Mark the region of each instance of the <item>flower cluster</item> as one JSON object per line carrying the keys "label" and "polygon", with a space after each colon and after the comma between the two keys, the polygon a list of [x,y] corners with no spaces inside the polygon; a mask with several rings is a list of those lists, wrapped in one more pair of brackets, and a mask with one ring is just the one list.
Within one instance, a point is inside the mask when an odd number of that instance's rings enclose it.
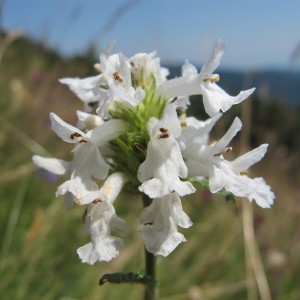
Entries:
{"label": "flower cluster", "polygon": [[[185,238],[178,230],[178,226],[188,228],[193,224],[182,208],[180,197],[194,193],[193,179],[207,180],[209,189],[213,193],[224,190],[240,197],[246,197],[264,208],[270,207],[274,199],[274,194],[262,178],[249,178],[245,171],[265,155],[268,145],[264,144],[232,161],[226,160],[225,155],[230,149],[229,144],[242,126],[241,121],[236,117],[224,137],[210,145],[209,134],[216,122],[232,105],[240,103],[253,93],[255,88],[240,92],[237,96],[230,96],[216,84],[220,77],[213,73],[219,64],[224,49],[223,40],[218,40],[210,57],[199,72],[192,64],[186,61],[182,68],[182,76],[167,80],[168,70],[160,66],[160,61],[155,53],[139,53],[128,59],[121,53],[113,54],[107,53],[101,54],[99,64],[94,65],[99,70],[99,75],[86,78],[66,78],[59,80],[72,90],[84,104],[84,111],[77,111],[78,122],[75,127],[67,123],[54,113],[50,114],[52,130],[65,142],[74,144],[73,160],[69,162],[53,158],[46,158],[35,155],[32,160],[39,166],[55,174],[68,176],[68,179],[57,188],[56,196],[64,195],[66,207],[70,207],[75,203],[86,206],[85,228],[92,241],[77,250],[80,260],[92,265],[97,261],[108,261],[117,256],[123,245],[123,240],[112,235],[111,231],[118,232],[125,230],[125,221],[118,217],[113,204],[122,189],[140,193],[151,199],[151,204],[142,210],[140,219],[141,225],[140,234],[148,251],[156,255],[168,256]],[[204,121],[184,115],[189,103],[189,95],[202,94],[205,109],[210,118]]]}

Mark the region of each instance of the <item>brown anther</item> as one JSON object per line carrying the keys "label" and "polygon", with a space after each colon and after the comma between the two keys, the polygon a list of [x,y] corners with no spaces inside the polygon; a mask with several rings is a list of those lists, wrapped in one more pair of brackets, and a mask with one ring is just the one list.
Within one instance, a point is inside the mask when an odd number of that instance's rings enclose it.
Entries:
{"label": "brown anther", "polygon": [[115,80],[121,83],[123,82],[123,80],[119,73],[118,72],[114,72],[113,75],[114,80]]}
{"label": "brown anther", "polygon": [[160,135],[159,138],[159,139],[164,138],[169,138],[169,134],[168,133],[164,133]]}
{"label": "brown anther", "polygon": [[161,133],[158,138],[159,139],[164,138],[168,138],[170,136],[168,130],[168,129],[162,127],[160,128],[159,129],[159,130]]}
{"label": "brown anther", "polygon": [[87,143],[87,141],[83,139],[82,139],[78,142],[81,143]]}
{"label": "brown anther", "polygon": [[214,156],[219,157],[224,154],[225,154],[229,153],[232,149],[232,147],[228,147],[224,148],[225,149],[221,152],[216,154],[214,154]]}
{"label": "brown anther", "polygon": [[76,132],[75,132],[71,134],[70,138],[73,139],[80,137],[81,137],[81,134],[80,134]]}
{"label": "brown anther", "polygon": [[[70,137],[73,141],[75,138],[79,138],[83,136],[79,133],[75,132],[71,134]],[[85,143],[88,142],[84,139],[81,139],[77,142],[80,143]]]}
{"label": "brown anther", "polygon": [[167,129],[161,127],[160,129],[159,127],[160,132],[165,133],[169,132],[168,131]]}
{"label": "brown anther", "polygon": [[93,200],[92,203],[95,204],[102,202],[102,200],[98,198],[98,199]]}

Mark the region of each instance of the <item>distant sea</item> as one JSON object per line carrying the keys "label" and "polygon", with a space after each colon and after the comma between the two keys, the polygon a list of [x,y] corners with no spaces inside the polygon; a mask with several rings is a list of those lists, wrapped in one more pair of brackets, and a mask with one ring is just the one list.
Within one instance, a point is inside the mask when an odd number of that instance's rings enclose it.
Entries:
{"label": "distant sea", "polygon": [[[260,71],[260,70],[248,72],[225,70],[216,70],[216,73],[220,75],[220,81],[217,83],[227,92],[233,95],[237,94],[242,90],[248,89],[254,87],[256,87],[255,95],[261,99],[280,103],[284,105],[300,107],[300,72],[271,70]],[[181,66],[169,66],[170,73],[170,77],[180,76],[181,72]]]}

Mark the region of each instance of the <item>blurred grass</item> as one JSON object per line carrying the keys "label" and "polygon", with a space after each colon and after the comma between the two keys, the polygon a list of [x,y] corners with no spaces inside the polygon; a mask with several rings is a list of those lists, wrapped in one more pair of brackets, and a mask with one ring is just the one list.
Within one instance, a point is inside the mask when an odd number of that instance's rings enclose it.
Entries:
{"label": "blurred grass", "polygon": [[[0,63],[0,88],[1,92],[0,109],[0,186],[0,294],[2,299],[140,299],[143,294],[143,287],[138,285],[110,285],[98,286],[98,280],[104,273],[138,271],[143,269],[143,245],[138,233],[138,217],[142,207],[140,200],[124,194],[117,204],[118,214],[128,222],[128,231],[123,235],[126,245],[118,258],[109,263],[98,263],[93,266],[81,264],[75,250],[89,240],[83,233],[82,218],[84,208],[76,206],[69,211],[65,210],[62,200],[53,198],[59,181],[46,182],[43,172],[35,168],[31,162],[31,155],[36,154],[67,158],[71,149],[51,132],[48,117],[50,111],[54,111],[65,120],[74,124],[75,110],[81,108],[80,101],[64,86],[58,83],[57,79],[64,76],[81,77],[93,74],[92,66],[96,59],[91,53],[70,59],[62,59],[54,52],[25,38],[18,38],[7,48]],[[254,229],[273,299],[299,299],[300,257],[299,154],[299,110],[286,108],[274,103],[253,99],[253,123],[251,142],[254,147],[263,142],[271,143],[267,158],[252,169],[252,175],[263,176],[272,187],[277,197],[275,205],[269,210],[262,210],[254,205]],[[171,300],[192,299],[247,299],[247,282],[241,201],[227,203],[221,196],[214,196],[200,188],[196,194],[183,199],[184,209],[194,223],[193,227],[182,231],[188,241],[180,246],[167,258],[158,258],[159,299]],[[226,115],[217,126],[215,133],[219,138],[233,119],[233,115]],[[259,298],[254,284],[254,295]]]}

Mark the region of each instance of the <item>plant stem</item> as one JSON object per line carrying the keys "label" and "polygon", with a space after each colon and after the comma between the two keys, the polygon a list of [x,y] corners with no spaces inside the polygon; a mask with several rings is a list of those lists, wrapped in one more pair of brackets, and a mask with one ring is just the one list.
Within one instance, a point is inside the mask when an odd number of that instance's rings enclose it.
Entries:
{"label": "plant stem", "polygon": [[146,274],[147,276],[151,276],[152,279],[149,284],[146,284],[145,295],[144,300],[154,300],[155,298],[155,284],[156,286],[155,277],[155,256],[151,253],[149,253],[145,248],[145,260]]}
{"label": "plant stem", "polygon": [[[151,277],[152,280],[147,284],[146,285],[144,300],[155,300],[156,289],[155,270],[155,262],[156,258],[155,257],[152,253],[148,252],[146,248],[145,249],[145,270],[146,274],[144,275]],[[145,207],[149,206],[152,202],[152,201],[147,195],[143,194],[142,199],[143,197],[143,206]]]}

